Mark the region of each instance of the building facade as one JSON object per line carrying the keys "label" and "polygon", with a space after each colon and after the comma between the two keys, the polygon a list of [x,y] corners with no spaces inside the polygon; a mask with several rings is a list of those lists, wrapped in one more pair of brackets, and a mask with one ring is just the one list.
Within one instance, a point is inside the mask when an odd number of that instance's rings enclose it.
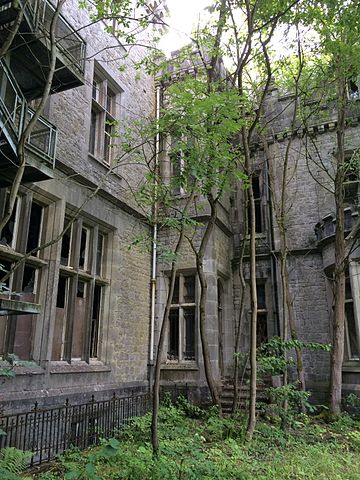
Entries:
{"label": "building facade", "polygon": [[[133,47],[128,59],[124,61],[126,50],[115,36],[106,33],[104,22],[90,23],[85,11],[79,10],[76,2],[67,2],[58,20],[55,72],[49,97],[42,116],[38,120],[25,146],[25,170],[11,217],[2,230],[0,244],[0,265],[9,272],[19,259],[26,257],[6,281],[7,288],[19,294],[15,299],[42,306],[33,314],[22,315],[5,309],[0,319],[0,352],[3,368],[15,375],[1,384],[0,401],[4,411],[28,408],[36,400],[42,405],[61,405],[67,397],[73,403],[86,402],[94,393],[99,400],[110,395],[148,387],[150,255],[144,251],[133,252],[128,247],[137,235],[149,233],[149,228],[129,192],[128,184],[135,188],[144,175],[139,162],[119,161],[121,133],[131,121],[152,116],[154,107],[153,79],[144,73],[137,79],[135,64],[143,55],[141,48]],[[6,37],[19,8],[23,8],[23,18],[12,45],[1,61],[1,208],[3,217],[6,202],[20,162],[17,148],[22,131],[35,111],[45,89],[51,56],[48,28],[54,13],[53,5],[45,0],[40,2],[7,3],[0,14],[2,39]],[[4,301],[9,296],[3,292]]]}
{"label": "building facade", "polygon": [[[0,265],[10,274],[1,295],[0,338],[1,368],[12,373],[1,385],[0,404],[4,411],[28,409],[35,399],[43,406],[63,404],[66,398],[79,404],[95,393],[98,399],[135,390],[147,390],[151,383],[157,342],[169,286],[169,264],[146,249],[128,249],[135,238],[154,235],[132,193],[145,180],[144,162],[121,156],[121,136],[130,125],[155,116],[160,96],[152,77],[143,72],[139,76],[135,65],[144,53],[139,46],[127,50],[100,22],[88,24],[88,16],[69,1],[59,17],[55,72],[46,106],[24,146],[24,173],[11,217],[0,233]],[[287,224],[290,290],[300,340],[312,342],[330,343],[332,310],[331,277],[334,261],[334,199],[326,187],[330,183],[322,164],[331,172],[335,145],[335,112],[329,107],[323,120],[311,123],[311,130],[291,135],[287,197]],[[244,224],[244,190],[240,182],[218,205],[217,220],[203,259],[207,282],[206,321],[211,364],[215,380],[220,387],[232,376],[235,339],[240,329],[241,351],[246,357],[250,337],[249,262],[245,247],[244,266],[246,302],[243,318],[239,321],[241,289],[239,266],[240,251],[249,234]],[[50,3],[18,2],[24,13],[11,47],[1,60],[0,83],[1,102],[0,173],[0,211],[4,217],[10,188],[22,164],[19,146],[22,132],[36,111],[46,86],[52,56],[48,30],[54,11]],[[267,99],[267,112],[271,127],[267,140],[268,148],[254,147],[254,170],[252,178],[256,210],[258,318],[258,344],[283,331],[279,262],[280,238],[275,213],[291,115],[291,97],[282,97],[274,87]],[[199,282],[194,254],[186,243],[179,256],[178,271],[167,330],[161,375],[163,386],[186,385],[195,399],[208,397],[199,329]],[[347,277],[346,317],[346,356],[343,367],[345,391],[359,392],[360,358],[360,312],[359,253],[356,242],[352,247]],[[329,353],[304,351],[307,387],[325,395],[329,389]],[[349,101],[346,141],[349,159],[360,148],[359,103],[354,95]],[[350,231],[358,217],[358,172],[352,171],[347,180],[346,231]],[[19,11],[15,4],[2,2],[0,39],[4,40]],[[163,176],[174,176],[174,166],[166,149],[157,153]],[[162,228],[158,233],[159,243],[172,249],[176,242],[176,234]],[[207,208],[193,215],[202,221],[194,241],[198,246],[210,214]],[[180,210],[186,201],[186,192],[175,192]],[[144,148],[146,160],[153,156]]]}

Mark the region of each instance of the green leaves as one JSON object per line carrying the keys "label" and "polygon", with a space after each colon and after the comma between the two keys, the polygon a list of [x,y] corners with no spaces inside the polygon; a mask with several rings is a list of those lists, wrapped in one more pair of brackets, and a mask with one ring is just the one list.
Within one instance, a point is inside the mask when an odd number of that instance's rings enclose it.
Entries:
{"label": "green leaves", "polygon": [[164,137],[171,138],[169,152],[173,167],[176,173],[172,179],[174,187],[180,187],[186,191],[194,187],[200,193],[205,195],[211,192],[214,188],[219,192],[229,190],[235,178],[243,177],[239,160],[240,154],[239,147],[234,140],[244,122],[240,115],[242,99],[234,89],[222,89],[221,83],[216,82],[209,87],[205,78],[188,77],[172,85],[167,89],[164,109],[159,124],[159,131]]}

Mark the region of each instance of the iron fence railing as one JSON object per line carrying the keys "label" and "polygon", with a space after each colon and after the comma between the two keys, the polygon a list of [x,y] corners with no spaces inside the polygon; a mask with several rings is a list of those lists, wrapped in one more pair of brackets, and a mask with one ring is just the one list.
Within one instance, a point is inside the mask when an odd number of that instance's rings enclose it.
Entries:
{"label": "iron fence railing", "polygon": [[143,415],[151,409],[151,396],[147,393],[133,393],[129,396],[118,397],[114,394],[111,399],[96,401],[93,396],[89,402],[78,405],[71,405],[67,399],[63,406],[46,409],[40,408],[36,402],[34,408],[29,412],[0,416],[0,448],[13,447],[26,451],[31,451],[33,455],[29,466],[37,465],[51,460],[58,454],[73,446],[83,449],[99,443],[99,439],[114,436],[132,418]]}

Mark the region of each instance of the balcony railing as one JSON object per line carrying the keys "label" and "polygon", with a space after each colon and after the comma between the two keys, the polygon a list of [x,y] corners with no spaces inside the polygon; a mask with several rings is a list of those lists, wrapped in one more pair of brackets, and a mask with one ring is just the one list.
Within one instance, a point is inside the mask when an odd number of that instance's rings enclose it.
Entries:
{"label": "balcony railing", "polygon": [[12,77],[4,62],[0,60],[0,134],[5,136],[7,141],[11,144],[13,150],[16,150],[16,145],[19,135],[23,128],[24,115],[26,104],[24,97],[20,93],[19,89],[15,81]]}
{"label": "balcony railing", "polygon": [[[42,34],[39,38],[43,38],[48,42],[51,25],[56,8],[47,0],[0,0],[0,14],[4,23],[13,21],[16,16],[16,12],[21,9],[28,27],[32,33],[41,32]],[[60,13],[57,23],[55,33],[57,46],[60,53],[64,58],[66,67],[73,70],[82,77],[85,69],[85,42],[72,26],[68,22]]]}
{"label": "balcony railing", "polygon": [[[35,113],[33,109],[29,108],[25,98],[21,95],[20,90],[5,63],[0,60],[0,136],[2,145],[7,142],[16,156],[17,150],[17,145],[26,126]],[[26,150],[34,153],[53,167],[55,162],[57,136],[56,127],[41,116],[36,122],[26,142]]]}
{"label": "balcony railing", "polygon": [[[316,224],[315,229],[315,233],[317,240],[319,244],[328,242],[333,240],[336,232],[336,216],[333,214],[329,214],[322,218],[321,221]],[[344,210],[344,231],[347,235],[352,229],[356,223],[358,218],[358,212],[350,207],[346,207]]]}
{"label": "balcony railing", "polygon": [[[40,117],[36,122],[34,127],[30,135],[27,140],[26,148],[33,151],[51,164],[53,169],[55,165],[57,134],[56,127],[54,126],[44,118]],[[26,125],[36,112],[28,107],[26,117]]]}

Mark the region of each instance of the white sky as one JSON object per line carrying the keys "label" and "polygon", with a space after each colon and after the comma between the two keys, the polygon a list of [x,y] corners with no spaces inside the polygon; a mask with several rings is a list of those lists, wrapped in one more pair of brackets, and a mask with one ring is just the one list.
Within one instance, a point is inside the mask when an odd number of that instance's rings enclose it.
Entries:
{"label": "white sky", "polygon": [[198,24],[199,20],[203,20],[209,13],[204,11],[205,7],[212,3],[211,0],[167,0],[167,5],[169,9],[169,17],[165,18],[166,23],[170,26],[169,30],[160,41],[160,47],[168,56],[173,51],[183,46],[189,42],[191,32],[194,26]]}

